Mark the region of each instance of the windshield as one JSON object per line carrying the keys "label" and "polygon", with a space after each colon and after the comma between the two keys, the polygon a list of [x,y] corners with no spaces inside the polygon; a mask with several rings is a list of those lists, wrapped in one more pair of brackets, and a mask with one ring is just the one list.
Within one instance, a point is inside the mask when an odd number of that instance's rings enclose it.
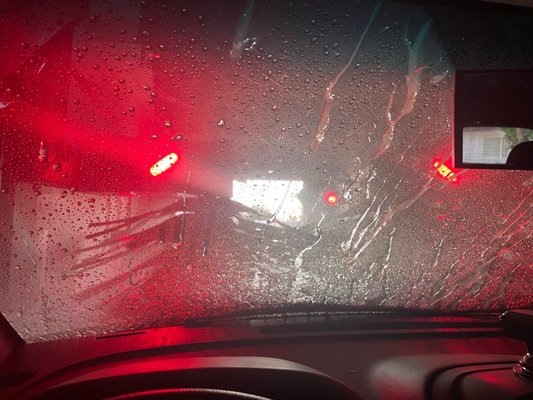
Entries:
{"label": "windshield", "polygon": [[[459,65],[477,69],[497,68],[513,57],[494,52],[491,23],[533,27],[531,15],[482,15],[477,8],[429,7],[403,2],[350,1],[290,2],[271,0],[147,2],[138,0],[55,2],[12,2],[1,6],[0,120],[1,138],[1,255],[0,310],[24,339],[32,341],[174,324],[189,319],[252,309],[281,308],[297,304],[347,305],[372,310],[387,308],[446,311],[482,311],[533,306],[532,233],[533,178],[530,171],[457,170],[452,167],[453,76]],[[483,51],[476,57],[464,50],[465,39],[477,35]],[[530,50],[533,34],[514,42]],[[485,148],[488,157],[503,145],[491,142]],[[531,51],[518,60],[531,66]],[[512,28],[497,35],[515,38]]]}

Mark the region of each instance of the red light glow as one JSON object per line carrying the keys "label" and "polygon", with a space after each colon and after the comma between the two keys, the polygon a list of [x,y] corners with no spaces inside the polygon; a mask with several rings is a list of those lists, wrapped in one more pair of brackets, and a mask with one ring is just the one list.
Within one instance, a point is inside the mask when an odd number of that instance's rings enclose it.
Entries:
{"label": "red light glow", "polygon": [[153,165],[150,169],[150,174],[153,176],[157,176],[171,168],[178,160],[178,155],[175,153],[170,153],[161,159]]}
{"label": "red light glow", "polygon": [[454,171],[443,163],[438,160],[433,161],[433,166],[437,172],[442,178],[450,181],[451,182],[457,182],[457,178]]}
{"label": "red light glow", "polygon": [[337,204],[338,202],[338,197],[336,193],[334,192],[325,192],[323,198],[325,203],[332,206]]}

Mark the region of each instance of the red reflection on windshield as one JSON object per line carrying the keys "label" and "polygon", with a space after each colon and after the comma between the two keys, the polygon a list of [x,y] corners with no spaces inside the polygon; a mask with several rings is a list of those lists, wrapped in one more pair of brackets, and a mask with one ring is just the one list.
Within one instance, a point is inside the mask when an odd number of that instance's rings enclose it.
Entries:
{"label": "red reflection on windshield", "polygon": [[457,182],[457,177],[455,176],[455,172],[449,167],[443,163],[438,160],[433,161],[433,166],[437,172],[442,178],[450,181],[451,182]]}
{"label": "red reflection on windshield", "polygon": [[153,176],[157,176],[166,171],[174,165],[178,160],[178,155],[175,153],[170,153],[161,159],[150,168],[150,174]]}

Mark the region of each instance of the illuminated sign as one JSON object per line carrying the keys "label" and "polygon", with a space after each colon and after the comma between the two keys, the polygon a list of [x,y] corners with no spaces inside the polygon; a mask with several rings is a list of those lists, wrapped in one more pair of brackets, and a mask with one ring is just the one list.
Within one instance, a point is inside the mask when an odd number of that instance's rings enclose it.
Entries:
{"label": "illuminated sign", "polygon": [[175,153],[170,153],[161,159],[153,165],[150,169],[150,174],[153,176],[157,176],[171,168],[178,160],[178,155]]}
{"label": "illuminated sign", "polygon": [[437,172],[442,178],[450,181],[451,182],[457,182],[457,178],[454,171],[443,163],[437,160],[435,160],[433,164],[433,166]]}

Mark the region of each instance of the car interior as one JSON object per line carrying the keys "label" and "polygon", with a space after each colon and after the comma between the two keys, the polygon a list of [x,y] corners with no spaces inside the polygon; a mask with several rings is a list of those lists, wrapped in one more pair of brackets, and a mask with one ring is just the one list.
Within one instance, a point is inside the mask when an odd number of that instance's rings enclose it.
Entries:
{"label": "car interior", "polygon": [[533,1],[339,0],[79,0],[20,0],[0,3],[0,400],[104,399],[279,400],[295,399],[370,400],[533,400]]}

